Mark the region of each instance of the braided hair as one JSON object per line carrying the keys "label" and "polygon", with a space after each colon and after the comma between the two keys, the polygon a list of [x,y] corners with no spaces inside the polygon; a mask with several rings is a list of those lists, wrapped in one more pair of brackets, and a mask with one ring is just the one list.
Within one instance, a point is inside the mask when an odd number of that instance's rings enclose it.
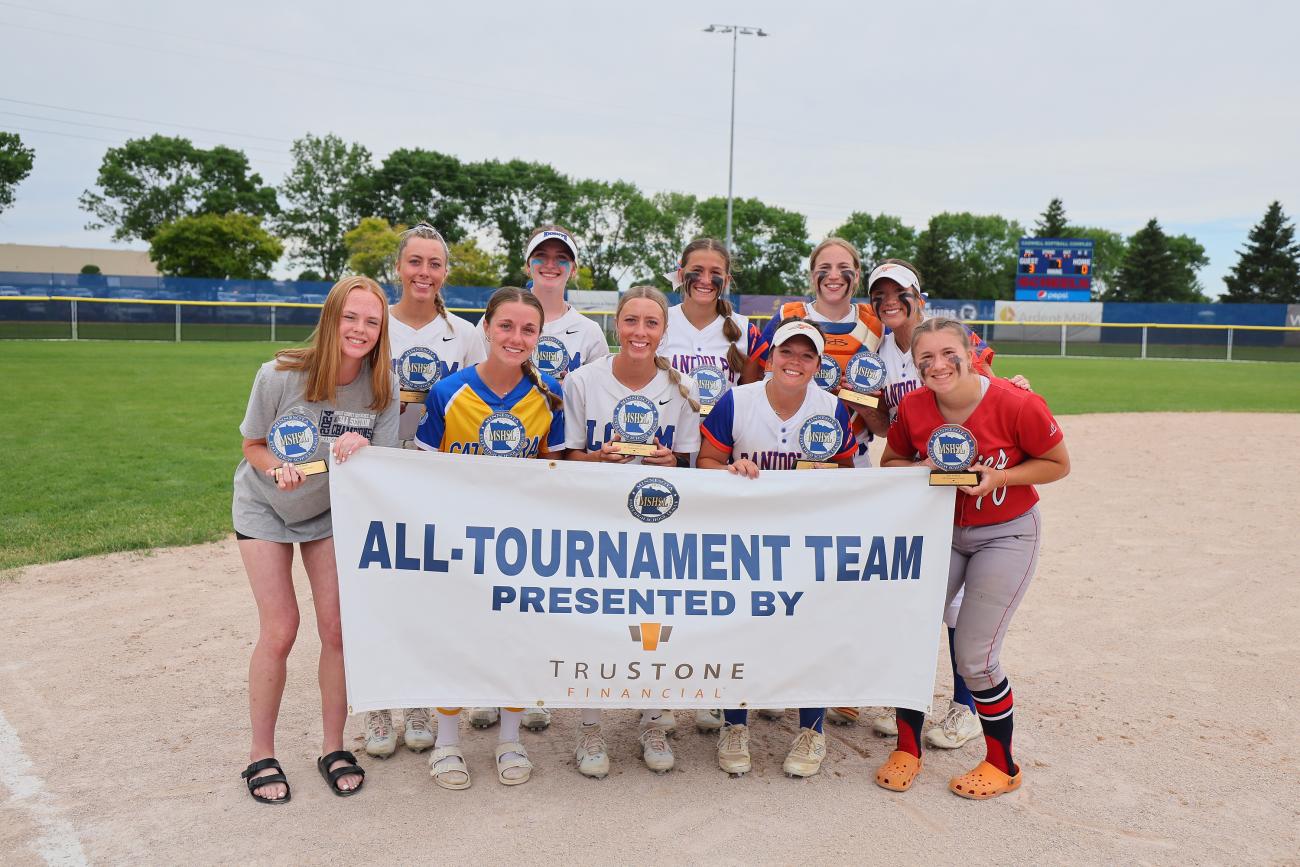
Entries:
{"label": "braided hair", "polygon": [[[544,314],[540,301],[531,293],[517,287],[502,287],[494,292],[488,301],[484,316],[485,326],[490,324],[499,308],[505,303],[516,302],[522,303],[534,309],[538,315],[539,327],[545,320]],[[562,398],[551,391],[529,357],[521,365],[522,372],[546,399],[551,409],[557,410],[563,407]]]}
{"label": "braided hair", "polygon": [[[742,371],[746,361],[746,354],[739,348],[738,343],[742,338],[741,330],[732,318],[735,309],[720,290],[716,296],[715,305],[716,310],[723,322],[723,334],[730,344],[727,353],[727,362],[731,371]],[[715,252],[722,256],[728,277],[731,278],[731,256],[723,243],[714,238],[702,237],[694,240],[685,247],[680,259],[680,266],[684,272],[691,255],[698,251],[705,250]],[[688,284],[686,290],[690,291]]]}
{"label": "braided hair", "polygon": [[[396,255],[396,261],[400,262],[403,252],[411,238],[419,238],[427,240],[435,240],[441,243],[444,249],[447,268],[450,269],[450,255],[449,246],[439,231],[427,223],[422,222],[400,234]],[[438,315],[450,322],[448,311],[440,287],[434,296],[434,304]]]}
{"label": "braided hair", "polygon": [[[620,298],[615,312],[616,320],[628,301],[636,299],[648,299],[657,304],[662,310],[666,322],[668,311],[668,301],[663,292],[652,286],[642,285],[629,288]],[[688,403],[694,412],[698,412],[700,408],[699,402],[691,397],[689,389],[682,380],[680,372],[673,368],[666,358],[657,354],[654,358],[655,367],[666,372],[671,383],[676,386],[680,394]]]}

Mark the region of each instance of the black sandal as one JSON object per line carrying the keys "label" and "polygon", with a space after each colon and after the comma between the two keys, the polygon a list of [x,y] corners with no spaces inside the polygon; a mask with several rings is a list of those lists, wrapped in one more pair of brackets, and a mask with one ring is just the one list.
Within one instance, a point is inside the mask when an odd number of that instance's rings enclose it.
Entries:
{"label": "black sandal", "polygon": [[[291,791],[281,766],[273,756],[252,763],[241,773],[241,777],[246,781],[250,795],[255,801],[268,804],[282,804],[291,801]],[[259,795],[254,790],[263,786],[277,783],[284,784],[286,792],[283,798],[271,798]],[[255,777],[260,772],[269,768],[275,769],[276,773]]]}
{"label": "black sandal", "polygon": [[[365,771],[357,762],[355,755],[351,752],[346,750],[339,750],[317,759],[318,770],[336,796],[345,797],[358,793],[363,788]],[[360,775],[363,779],[362,784],[358,784],[355,788],[348,790],[341,789],[338,784],[338,779],[350,775]],[[338,768],[334,770],[329,769],[332,764],[341,760],[347,762],[347,766]]]}

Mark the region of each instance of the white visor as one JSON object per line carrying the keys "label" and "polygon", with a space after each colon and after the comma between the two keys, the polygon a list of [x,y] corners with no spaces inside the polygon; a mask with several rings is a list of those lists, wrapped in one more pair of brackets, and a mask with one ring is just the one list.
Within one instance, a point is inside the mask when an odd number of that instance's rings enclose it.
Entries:
{"label": "white visor", "polygon": [[811,340],[819,355],[824,353],[825,344],[823,335],[817,328],[804,321],[788,321],[778,327],[773,336],[772,343],[772,349],[774,350],[785,342],[794,337],[803,336]]}
{"label": "white visor", "polygon": [[916,274],[905,266],[894,263],[884,263],[873,269],[868,279],[867,288],[868,293],[876,282],[881,279],[888,279],[893,281],[904,289],[910,289],[920,292],[920,283]]}
{"label": "white visor", "polygon": [[578,257],[576,245],[568,233],[556,230],[547,230],[540,233],[528,243],[525,254],[526,261],[539,246],[546,241],[558,240],[566,246],[575,262]]}

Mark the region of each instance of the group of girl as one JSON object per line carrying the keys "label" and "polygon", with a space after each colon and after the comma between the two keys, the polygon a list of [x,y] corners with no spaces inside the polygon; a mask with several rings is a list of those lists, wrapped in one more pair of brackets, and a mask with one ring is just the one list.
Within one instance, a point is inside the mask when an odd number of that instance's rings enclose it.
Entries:
{"label": "group of girl", "polygon": [[[600,328],[566,303],[564,294],[578,264],[578,243],[562,226],[541,226],[524,249],[529,289],[503,288],[493,294],[478,328],[448,312],[440,292],[449,268],[449,248],[437,230],[422,224],[402,234],[397,258],[402,300],[388,309],[381,288],[365,278],[346,278],[333,286],[308,348],[283,351],[259,370],[242,428],[245,458],[235,474],[234,525],[259,612],[260,633],[250,666],[251,762],[242,777],[259,803],[286,803],[291,790],[274,753],[274,727],[298,617],[290,570],[295,541],[311,581],[321,640],[320,677],[324,739],[318,770],[335,795],[354,795],[364,783],[364,770],[342,743],[346,706],[327,483],[300,471],[330,448],[340,463],[369,443],[482,456],[481,423],[493,413],[510,413],[524,426],[523,444],[512,456],[723,470],[749,480],[811,457],[798,433],[807,419],[820,416],[833,431],[818,462],[848,468],[871,465],[866,446],[874,435],[887,437],[883,466],[925,465],[929,433],[943,423],[963,423],[978,440],[977,485],[958,489],[948,594],[950,647],[956,687],[949,715],[925,737],[930,745],[953,748],[983,732],[988,756],[974,771],[949,782],[953,793],[977,799],[1017,789],[1022,775],[1011,753],[1012,697],[998,658],[1007,626],[1029,583],[1037,557],[1039,522],[1033,485],[1060,479],[1069,469],[1061,432],[1040,396],[990,373],[991,351],[959,321],[925,317],[920,275],[907,261],[886,259],[865,277],[869,304],[853,301],[865,275],[854,245],[834,237],[817,246],[810,259],[812,300],[784,305],[761,332],[726,301],[732,284],[729,252],[714,239],[697,239],[684,249],[673,279],[683,299],[675,306],[655,287],[637,286],[622,293],[614,316],[620,350],[611,356]],[[441,788],[466,789],[472,780],[460,743],[459,708],[404,709],[401,740],[415,752],[432,748],[429,773]],[[471,708],[472,726],[500,724],[494,771],[503,785],[524,784],[533,769],[518,729],[549,726],[549,710]],[[897,747],[875,776],[882,788],[905,791],[921,771],[922,712],[900,709],[876,721],[876,730],[897,735]],[[740,775],[751,769],[747,712],[742,710],[700,710],[695,725],[718,733],[717,756],[721,770]],[[863,348],[879,351],[889,372],[876,411],[835,396],[850,358]],[[825,755],[825,708],[805,708],[782,769],[798,778],[818,774]],[[661,410],[645,455],[624,454],[614,420],[616,406],[632,395],[652,399]],[[609,774],[609,758],[599,710],[581,710],[574,755],[578,772],[594,778]],[[670,710],[642,710],[639,741],[645,765],[658,773],[673,768]],[[392,755],[399,739],[391,709],[365,715],[365,751],[374,756]],[[857,708],[834,708],[831,721],[853,722]],[[427,391],[423,404],[400,402],[400,391]],[[712,410],[701,416],[702,386]]]}

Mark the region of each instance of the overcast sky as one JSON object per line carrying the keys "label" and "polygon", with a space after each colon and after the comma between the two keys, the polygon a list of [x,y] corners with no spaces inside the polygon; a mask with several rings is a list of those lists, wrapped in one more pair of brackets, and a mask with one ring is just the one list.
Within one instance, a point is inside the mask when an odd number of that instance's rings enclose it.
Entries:
{"label": "overcast sky", "polygon": [[379,159],[397,147],[430,147],[468,160],[518,158],[546,162],[573,176],[631,180],[647,193],[673,189],[707,197],[726,193],[731,37],[700,32],[710,22],[762,26],[770,37],[740,37],[737,81],[735,193],[801,211],[819,238],[855,210],[896,214],[918,228],[939,211],[997,213],[1030,225],[1053,195],[1063,198],[1071,221],[1132,233],[1154,215],[1169,232],[1195,235],[1212,257],[1201,281],[1215,295],[1249,230],[1275,198],[1293,219],[1300,208],[1299,7],[1288,2],[953,2],[621,2],[293,3],[258,2],[186,3],[53,0],[0,1],[0,128],[18,132],[37,151],[34,172],[17,190],[18,203],[0,217],[0,241],[108,247],[108,233],[88,231],[76,197],[92,184],[105,148],[155,131],[243,149],[266,182],[277,183],[289,166],[288,143],[308,131],[363,142]]}

